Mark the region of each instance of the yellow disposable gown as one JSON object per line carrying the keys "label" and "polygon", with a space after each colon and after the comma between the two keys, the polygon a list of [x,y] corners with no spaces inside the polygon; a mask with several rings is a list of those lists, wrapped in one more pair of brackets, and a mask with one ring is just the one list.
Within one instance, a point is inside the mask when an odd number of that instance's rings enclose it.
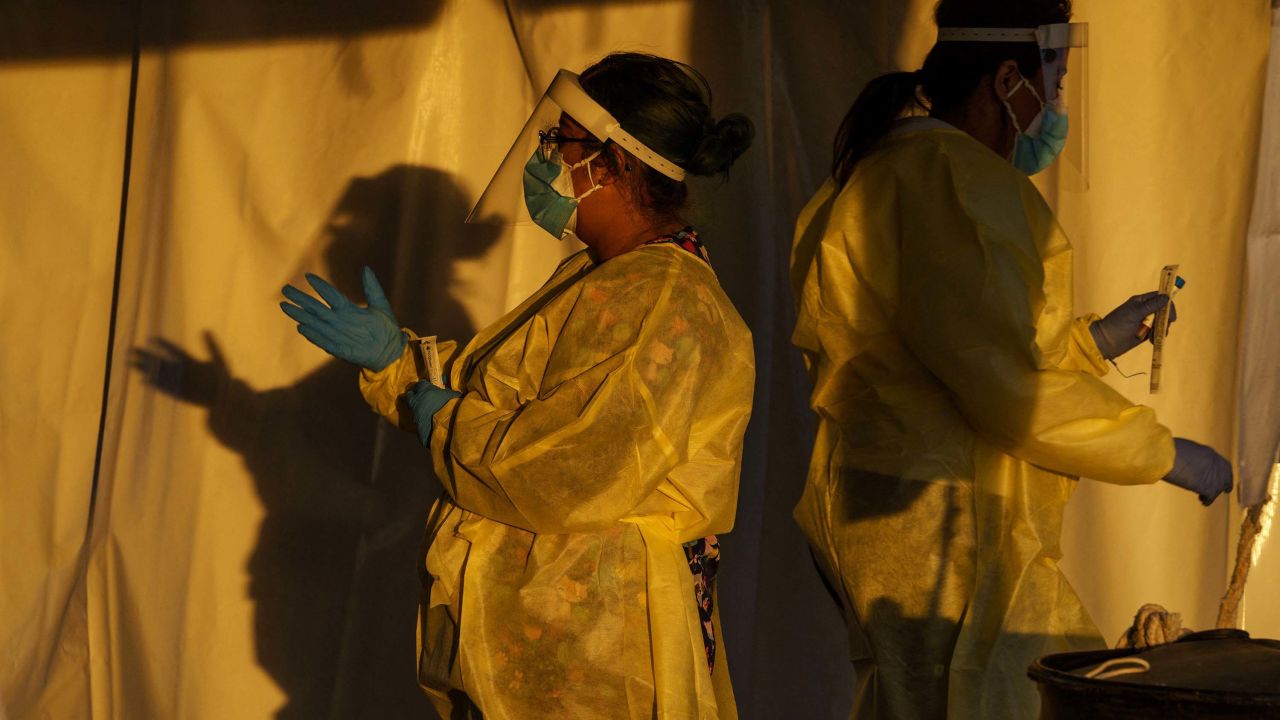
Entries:
{"label": "yellow disposable gown", "polygon": [[[717,652],[714,677],[708,668],[691,572],[681,544],[733,527],[743,438],[753,395],[754,365],[750,334],[704,260],[669,243],[642,247],[597,265],[585,251],[568,258],[538,292],[472,340],[459,354],[444,346],[449,385],[465,393],[436,413],[430,451],[445,492],[430,517],[425,557],[426,587],[420,619],[420,680],[445,718],[462,717],[471,703],[489,720],[573,719],[736,718],[722,643]],[[412,419],[399,396],[424,375],[411,343],[401,360],[378,373],[364,371],[360,387],[371,406],[392,422],[412,429]]]}
{"label": "yellow disposable gown", "polygon": [[1025,668],[1040,655],[1102,646],[1102,639],[1057,565],[1063,511],[1079,475],[1117,484],[1152,483],[1171,470],[1173,441],[1150,409],[1132,404],[1098,379],[1108,369],[1087,329],[1094,316],[1073,319],[1071,246],[1042,197],[1025,176],[964,132],[925,119],[903,127],[863,160],[842,190],[829,180],[799,217],[791,261],[799,314],[793,342],[803,351],[814,386],[810,404],[820,419],[806,487],[795,514],[843,605],[859,679],[857,718],[1029,718],[1037,715],[1038,697]]}

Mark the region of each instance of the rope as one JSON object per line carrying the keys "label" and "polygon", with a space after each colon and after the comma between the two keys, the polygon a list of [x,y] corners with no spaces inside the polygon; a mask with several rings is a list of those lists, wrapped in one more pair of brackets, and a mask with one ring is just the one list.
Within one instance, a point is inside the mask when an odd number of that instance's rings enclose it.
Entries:
{"label": "rope", "polygon": [[1271,514],[1268,501],[1248,507],[1241,524],[1241,531],[1237,546],[1236,562],[1227,590],[1220,603],[1216,627],[1221,628],[1236,628],[1240,626],[1240,609],[1248,576],[1257,554],[1256,550],[1259,538],[1264,533],[1264,526],[1269,524]]}
{"label": "rope", "polygon": [[[1257,557],[1261,542],[1267,537],[1273,509],[1269,497],[1266,501],[1248,507],[1242,520],[1236,554],[1236,561],[1228,587],[1220,603],[1216,625],[1217,629],[1240,627],[1240,612],[1249,573]],[[1140,649],[1175,641],[1190,633],[1189,629],[1183,628],[1180,614],[1171,612],[1156,604],[1146,604],[1141,607],[1135,616],[1133,625],[1124,632],[1116,643],[1116,648],[1133,648]]]}
{"label": "rope", "polygon": [[[1273,470],[1267,500],[1248,507],[1242,520],[1236,555],[1236,561],[1228,588],[1220,602],[1216,628],[1239,628],[1241,606],[1249,573],[1269,532],[1274,509],[1271,503],[1280,482],[1280,466]],[[1131,627],[1123,633],[1115,647],[1141,649],[1176,641],[1192,632],[1182,627],[1181,614],[1171,612],[1156,604],[1146,604],[1140,608]],[[1091,669],[1084,677],[1099,680],[1148,672],[1151,666],[1146,660],[1134,656],[1108,660]]]}
{"label": "rope", "polygon": [[1167,610],[1158,604],[1145,604],[1139,610],[1135,617],[1133,625],[1123,633],[1115,647],[1123,649],[1129,648],[1140,649],[1176,641],[1180,638],[1191,633],[1191,630],[1182,627],[1181,615]]}

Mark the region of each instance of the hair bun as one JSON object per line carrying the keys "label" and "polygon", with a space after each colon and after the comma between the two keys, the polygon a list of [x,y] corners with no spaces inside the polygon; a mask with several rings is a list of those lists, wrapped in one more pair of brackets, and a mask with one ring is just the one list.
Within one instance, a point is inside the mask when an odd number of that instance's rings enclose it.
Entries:
{"label": "hair bun", "polygon": [[734,162],[752,143],[754,136],[754,126],[750,119],[740,113],[732,113],[719,120],[704,134],[691,158],[686,164],[686,170],[693,175],[708,176],[727,172]]}

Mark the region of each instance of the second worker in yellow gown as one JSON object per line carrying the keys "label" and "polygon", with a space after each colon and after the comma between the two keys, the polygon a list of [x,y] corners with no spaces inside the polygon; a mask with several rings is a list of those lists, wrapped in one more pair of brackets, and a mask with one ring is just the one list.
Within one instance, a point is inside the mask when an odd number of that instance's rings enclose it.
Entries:
{"label": "second worker in yellow gown", "polygon": [[[1072,246],[1029,177],[1061,150],[1068,119],[1048,69],[1064,59],[1071,36],[1069,3],[943,0],[936,11],[941,37],[922,70],[875,79],[854,105],[839,136],[833,175],[810,201],[798,220],[791,262],[798,316],[793,342],[803,351],[814,385],[810,403],[820,419],[805,491],[794,512],[845,612],[858,679],[855,718],[1034,718],[1040,703],[1025,668],[1042,654],[1103,646],[1101,637],[1057,566],[1063,511],[1079,476],[1121,485],[1171,481],[1210,499],[1230,487],[1230,467],[1210,449],[1172,436],[1149,408],[1133,404],[1101,381],[1109,358],[1133,346],[1142,316],[1167,302],[1163,296],[1137,296],[1104,319],[1072,312]],[[919,102],[932,116],[896,120]]]}

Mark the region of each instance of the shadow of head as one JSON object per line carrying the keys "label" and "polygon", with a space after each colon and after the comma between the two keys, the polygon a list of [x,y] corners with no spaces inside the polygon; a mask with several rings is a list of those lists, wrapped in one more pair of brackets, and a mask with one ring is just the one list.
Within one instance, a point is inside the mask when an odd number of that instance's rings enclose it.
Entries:
{"label": "shadow of head", "polygon": [[396,165],[374,176],[353,178],[329,215],[325,230],[329,240],[322,255],[325,277],[348,297],[364,302],[359,273],[364,266],[374,269],[402,325],[461,340],[475,331],[463,309],[450,293],[451,268],[455,261],[478,259],[490,250],[501,235],[502,227],[464,223],[473,201],[448,172],[422,166]]}
{"label": "shadow of head", "polygon": [[[396,165],[375,176],[353,178],[329,214],[321,244],[322,268],[300,267],[295,276],[315,268],[349,298],[364,304],[360,275],[365,264],[374,269],[402,325],[464,342],[476,331],[462,305],[453,298],[449,289],[453,262],[482,257],[499,239],[502,228],[494,225],[469,225],[464,223],[472,201],[447,172],[420,166]],[[134,348],[132,363],[152,386],[184,401],[212,408],[218,397],[230,392],[233,368],[213,333],[203,333],[208,360],[165,338],[153,338],[149,346]],[[330,378],[325,390],[312,390],[316,402],[329,402],[326,396],[351,389],[349,368],[343,363],[332,363],[312,376],[307,384]]]}

